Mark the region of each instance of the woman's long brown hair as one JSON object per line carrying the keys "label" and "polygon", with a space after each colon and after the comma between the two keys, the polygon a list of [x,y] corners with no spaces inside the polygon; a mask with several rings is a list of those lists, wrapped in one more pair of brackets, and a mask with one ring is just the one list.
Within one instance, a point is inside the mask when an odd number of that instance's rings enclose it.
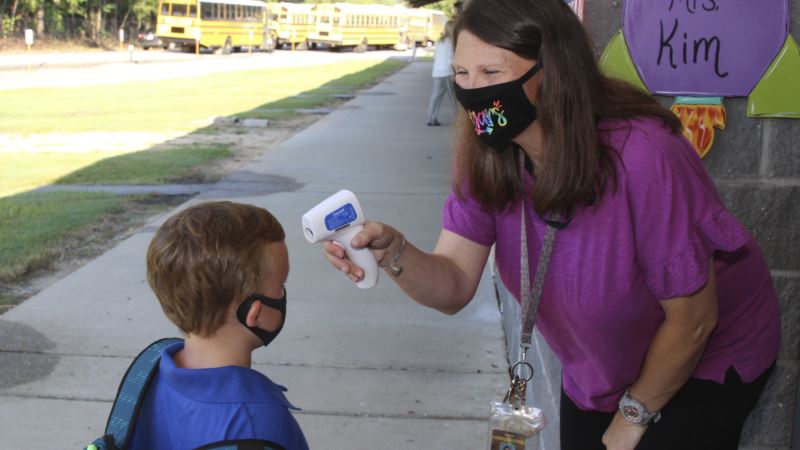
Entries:
{"label": "woman's long brown hair", "polygon": [[[467,30],[488,44],[511,51],[523,58],[540,61],[543,66],[537,101],[538,120],[544,132],[543,167],[536,170],[535,209],[541,214],[548,212],[568,212],[599,199],[609,185],[616,186],[617,176],[614,161],[614,151],[600,141],[597,130],[598,122],[604,119],[628,119],[641,116],[656,116],[674,133],[680,132],[681,125],[677,117],[658,103],[653,97],[625,82],[606,77],[599,69],[589,37],[579,20],[563,0],[470,0],[458,19],[455,28],[455,46],[461,31]],[[489,210],[503,210],[517,200],[522,191],[522,179],[514,151],[499,151],[488,149],[478,138],[465,112],[462,108],[456,129],[454,186],[459,196],[468,193]]]}

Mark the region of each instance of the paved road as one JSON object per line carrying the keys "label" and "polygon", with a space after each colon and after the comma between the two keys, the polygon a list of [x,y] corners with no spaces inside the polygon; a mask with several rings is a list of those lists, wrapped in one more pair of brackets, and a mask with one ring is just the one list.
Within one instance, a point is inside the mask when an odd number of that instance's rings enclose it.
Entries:
{"label": "paved road", "polygon": [[[270,53],[240,53],[228,55],[203,54],[198,56],[174,51],[136,50],[133,55],[133,63],[128,52],[41,53],[23,54],[0,54],[0,90],[40,87],[57,87],[123,83],[133,81],[144,81],[186,77],[188,73],[197,76],[208,73],[236,71],[283,67],[310,67],[347,60],[371,60],[410,56],[410,52],[388,51],[371,51],[363,53],[318,51],[299,51],[281,50]],[[418,51],[419,56],[425,51]]]}
{"label": "paved road", "polygon": [[[285,225],[291,261],[287,323],[281,336],[268,348],[255,352],[255,367],[289,388],[289,399],[304,410],[297,416],[313,449],[340,450],[485,449],[488,403],[504,394],[507,362],[499,313],[491,280],[487,272],[471,305],[456,316],[446,316],[415,304],[383,276],[375,289],[360,291],[323,260],[320,247],[308,244],[302,236],[299,220],[303,212],[333,192],[346,187],[357,193],[368,217],[394,224],[417,246],[431,250],[439,234],[441,205],[449,189],[449,127],[431,128],[424,125],[427,101],[431,87],[430,64],[416,62],[246,166],[224,183],[188,203],[226,198],[269,208]],[[51,449],[79,448],[101,433],[117,384],[131,358],[148,342],[177,332],[164,318],[145,281],[144,256],[148,242],[165,216],[159,217],[107,253],[0,317],[0,448]],[[273,184],[246,190],[231,190],[236,180],[262,180]]]}

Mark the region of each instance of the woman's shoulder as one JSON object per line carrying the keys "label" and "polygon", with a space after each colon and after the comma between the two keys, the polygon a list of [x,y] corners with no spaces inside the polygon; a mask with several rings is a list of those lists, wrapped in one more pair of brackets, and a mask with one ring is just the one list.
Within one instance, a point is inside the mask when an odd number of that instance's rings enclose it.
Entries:
{"label": "woman's shoulder", "polygon": [[683,137],[681,133],[674,133],[660,118],[643,116],[629,119],[609,119],[601,121],[598,125],[598,133],[601,140],[615,152],[622,166],[622,171],[649,170],[655,165],[671,164],[685,162],[687,157],[691,158],[694,151],[691,146]]}

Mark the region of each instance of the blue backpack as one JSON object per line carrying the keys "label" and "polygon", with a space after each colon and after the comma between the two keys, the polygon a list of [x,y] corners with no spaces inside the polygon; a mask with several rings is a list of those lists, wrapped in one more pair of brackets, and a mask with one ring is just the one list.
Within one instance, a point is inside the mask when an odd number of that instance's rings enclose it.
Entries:
{"label": "blue backpack", "polygon": [[[161,354],[166,347],[184,341],[179,338],[166,338],[153,342],[136,357],[127,370],[121,382],[105,428],[105,434],[84,448],[84,450],[129,450],[130,442],[137,417],[143,400],[150,384],[158,370]],[[194,450],[286,450],[281,446],[271,441],[251,439],[244,440],[233,440],[216,442],[199,447]]]}

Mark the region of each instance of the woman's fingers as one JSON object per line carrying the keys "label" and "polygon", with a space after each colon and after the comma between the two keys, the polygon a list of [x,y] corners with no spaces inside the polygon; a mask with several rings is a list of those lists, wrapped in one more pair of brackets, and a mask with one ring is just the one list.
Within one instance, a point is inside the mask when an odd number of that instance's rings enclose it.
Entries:
{"label": "woman's fingers", "polygon": [[[389,262],[387,258],[387,251],[394,241],[397,234],[396,230],[389,226],[379,222],[366,221],[362,230],[357,234],[353,238],[350,243],[354,249],[359,249],[368,248],[374,255],[378,263],[379,267],[386,267]],[[364,275],[364,270],[351,262],[347,257],[344,248],[340,245],[332,241],[328,241],[323,244],[323,252],[325,256],[334,267],[346,274],[349,278],[355,282],[361,281]]]}
{"label": "woman's fingers", "polygon": [[326,256],[330,255],[343,260],[346,256],[345,251],[343,247],[337,243],[333,241],[324,241],[323,246],[324,252]]}
{"label": "woman's fingers", "polygon": [[344,249],[338,244],[332,241],[323,242],[323,255],[336,269],[344,273],[350,279],[355,282],[361,281],[364,275],[364,271],[359,267],[347,259]]}
{"label": "woman's fingers", "polygon": [[379,222],[366,221],[362,230],[352,239],[351,244],[353,247],[358,249],[368,247],[373,250],[385,249],[391,242],[393,236],[391,232],[392,228]]}

